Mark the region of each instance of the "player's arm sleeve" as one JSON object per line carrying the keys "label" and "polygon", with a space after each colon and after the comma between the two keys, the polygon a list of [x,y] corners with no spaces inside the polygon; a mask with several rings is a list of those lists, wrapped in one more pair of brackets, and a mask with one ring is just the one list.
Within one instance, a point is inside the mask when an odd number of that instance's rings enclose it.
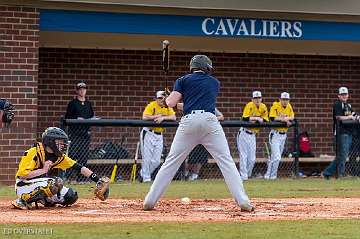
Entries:
{"label": "player's arm sleeve", "polygon": [[72,169],[79,174],[81,173],[81,170],[84,166],[76,162],[75,163],[71,168]]}
{"label": "player's arm sleeve", "polygon": [[342,103],[340,102],[336,102],[334,105],[334,112],[335,116],[343,116],[342,105]]}
{"label": "player's arm sleeve", "polygon": [[90,118],[93,118],[95,114],[94,113],[92,105],[91,101],[90,103],[89,101],[90,105]]}
{"label": "player's arm sleeve", "polygon": [[169,107],[168,114],[169,116],[174,115],[176,114],[174,110],[172,109],[174,108]]}
{"label": "player's arm sleeve", "polygon": [[149,116],[154,115],[154,112],[155,110],[151,103],[146,106],[144,111],[143,112],[143,116],[146,115],[151,115]]}
{"label": "player's arm sleeve", "polygon": [[75,107],[73,103],[72,102],[74,101],[70,101],[68,104],[65,116],[66,119],[76,119],[75,111]]}
{"label": "player's arm sleeve", "polygon": [[245,121],[249,121],[251,112],[250,113],[250,108],[251,108],[249,104],[247,104],[244,109],[243,112],[242,119]]}
{"label": "player's arm sleeve", "polygon": [[24,177],[28,175],[31,171],[33,171],[36,165],[36,163],[34,159],[35,155],[29,154],[25,155],[24,155],[21,160],[19,166],[19,168],[16,175],[18,177]]}
{"label": "player's arm sleeve", "polygon": [[263,110],[263,115],[261,116],[264,120],[268,122],[269,120],[269,113],[267,108],[266,105],[264,105]]}
{"label": "player's arm sleeve", "polygon": [[178,79],[177,79],[174,85],[174,87],[173,91],[177,91],[178,92],[182,95],[183,95],[183,84],[184,78],[182,77]]}
{"label": "player's arm sleeve", "polygon": [[274,104],[270,109],[269,117],[271,121],[274,121],[277,116],[276,110],[276,106]]}

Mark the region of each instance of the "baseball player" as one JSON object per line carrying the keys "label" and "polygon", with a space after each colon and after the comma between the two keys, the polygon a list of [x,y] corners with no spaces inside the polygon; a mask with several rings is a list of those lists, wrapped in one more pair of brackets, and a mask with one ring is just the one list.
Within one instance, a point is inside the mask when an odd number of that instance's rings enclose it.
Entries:
{"label": "baseball player", "polygon": [[[276,128],[271,130],[269,136],[269,142],[271,150],[271,154],[268,163],[267,171],[264,176],[265,179],[272,180],[277,178],[277,173],[282,153],[284,149],[285,143],[286,142],[288,127],[282,128]],[[286,122],[287,126],[291,126],[295,115],[294,114],[291,104],[289,103],[290,97],[289,93],[283,92],[280,97],[280,99],[278,102],[274,102],[270,110],[269,116],[271,121],[275,121]]]}
{"label": "baseball player", "polygon": [[35,143],[35,146],[26,151],[21,159],[18,170],[16,174],[16,181],[15,190],[18,197],[12,204],[15,208],[22,209],[29,209],[33,208],[34,204],[40,203],[47,207],[56,205],[69,206],[73,204],[77,201],[78,197],[77,193],[74,189],[65,187],[61,178],[57,177],[51,177],[52,171],[58,169],[63,170],[71,168],[89,178],[96,183],[95,195],[102,200],[108,199],[109,191],[109,179],[105,177],[100,178],[88,168],[81,165],[65,155],[68,145],[68,136],[64,131],[56,127],[49,127],[42,133],[42,142]]}
{"label": "baseball player", "polygon": [[173,92],[164,100],[169,107],[175,107],[179,101],[183,99],[184,107],[184,116],[182,117],[178,127],[169,153],[164,163],[160,169],[144,201],[144,210],[152,210],[159,199],[173,178],[176,172],[188,155],[196,145],[202,144],[213,157],[216,161],[223,175],[231,193],[240,207],[246,211],[251,211],[254,209],[244,189],[240,175],[231,156],[228,144],[223,130],[215,115],[216,99],[219,93],[220,83],[218,80],[210,75],[213,68],[211,60],[205,55],[195,55],[190,62],[190,73],[183,76],[176,80]]}
{"label": "baseball player", "polygon": [[[239,169],[240,174],[243,180],[246,180],[251,177],[253,168],[255,164],[256,156],[256,134],[260,132],[259,128],[247,128],[241,127],[237,135],[237,145],[239,153],[240,158]],[[260,91],[252,91],[252,102],[247,103],[243,111],[242,119],[245,121],[249,121],[255,123],[262,123],[265,121],[269,121],[268,115],[268,111],[266,105],[262,103],[262,95]]]}
{"label": "baseball player", "polygon": [[0,99],[0,112],[1,126],[4,125],[7,127],[9,126],[14,118],[14,112],[15,108],[9,100],[5,99]]}
{"label": "baseball player", "polygon": [[[160,127],[151,127],[153,128],[144,127],[141,132],[140,139],[141,150],[142,156],[142,165],[140,173],[140,181],[145,182],[151,182],[151,175],[154,171],[160,164],[161,156],[163,149],[163,134],[164,128]],[[164,104],[165,95],[165,91],[156,91],[156,100],[149,103],[144,110],[142,119],[154,121],[160,123],[165,120],[169,120],[176,121],[176,116],[174,110]]]}

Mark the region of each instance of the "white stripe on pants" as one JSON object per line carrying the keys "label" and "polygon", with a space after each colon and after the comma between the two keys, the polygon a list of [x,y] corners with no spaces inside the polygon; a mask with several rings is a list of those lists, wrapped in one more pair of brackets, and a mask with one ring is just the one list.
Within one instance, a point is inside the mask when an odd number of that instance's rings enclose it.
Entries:
{"label": "white stripe on pants", "polygon": [[202,111],[196,111],[196,113],[185,115],[181,120],[178,127],[168,156],[159,171],[151,187],[149,192],[146,196],[144,202],[144,208],[149,209],[153,208],[170,183],[178,169],[191,151],[196,145],[201,144],[205,147],[215,160],[219,167],[224,177],[226,183],[232,195],[240,207],[245,209],[252,208],[243,186],[242,180],[230,153],[229,147],[223,130],[215,115],[211,113]]}
{"label": "white stripe on pants", "polygon": [[239,171],[241,176],[243,180],[246,180],[251,177],[253,169],[255,164],[256,158],[256,137],[255,133],[250,134],[245,131],[245,129],[241,128],[237,135],[237,145],[239,153],[240,160],[239,165]]}
{"label": "white stripe on pants", "polygon": [[284,148],[287,136],[287,134],[281,134],[277,131],[272,129],[269,135],[269,142],[271,149],[271,155],[268,161],[268,165],[266,174],[264,176],[265,179],[276,179],[279,165]]}
{"label": "white stripe on pants", "polygon": [[161,134],[156,134],[152,132],[147,128],[143,128],[141,132],[140,139],[141,144],[142,164],[140,174],[142,177],[144,182],[149,181],[151,181],[151,175],[154,171],[160,164],[161,160],[161,156],[163,149],[163,135]]}

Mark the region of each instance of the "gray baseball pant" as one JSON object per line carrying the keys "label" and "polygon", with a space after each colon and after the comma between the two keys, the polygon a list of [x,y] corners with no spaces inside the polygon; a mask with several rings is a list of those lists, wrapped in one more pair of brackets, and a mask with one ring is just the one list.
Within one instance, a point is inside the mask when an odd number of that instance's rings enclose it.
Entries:
{"label": "gray baseball pant", "polygon": [[229,147],[223,130],[219,122],[214,114],[200,110],[194,110],[192,113],[182,117],[175,135],[169,154],[157,175],[144,201],[144,209],[149,210],[153,209],[155,205],[169,185],[178,169],[187,156],[196,145],[201,144],[205,147],[215,160],[219,167],[224,177],[226,183],[237,204],[244,210],[251,210],[252,206],[243,186],[242,180],[230,153]]}

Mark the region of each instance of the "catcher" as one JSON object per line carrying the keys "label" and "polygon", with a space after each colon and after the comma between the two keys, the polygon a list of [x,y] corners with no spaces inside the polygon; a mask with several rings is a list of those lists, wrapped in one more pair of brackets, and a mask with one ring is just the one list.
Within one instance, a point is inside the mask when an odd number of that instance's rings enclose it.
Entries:
{"label": "catcher", "polygon": [[46,207],[50,207],[58,205],[65,206],[69,206],[75,203],[78,198],[77,192],[73,189],[64,186],[62,178],[56,177],[51,177],[51,172],[57,170],[64,170],[72,168],[77,172],[89,178],[96,183],[95,194],[99,199],[103,201],[107,199],[109,194],[109,179],[105,177],[100,178],[93,172],[65,155],[68,145],[68,136],[62,129],[55,127],[49,127],[42,133],[42,142],[38,142],[35,146],[26,151],[21,159],[18,170],[16,174],[16,183],[15,188],[18,198],[11,203],[15,208],[22,209],[31,209],[39,203]]}

